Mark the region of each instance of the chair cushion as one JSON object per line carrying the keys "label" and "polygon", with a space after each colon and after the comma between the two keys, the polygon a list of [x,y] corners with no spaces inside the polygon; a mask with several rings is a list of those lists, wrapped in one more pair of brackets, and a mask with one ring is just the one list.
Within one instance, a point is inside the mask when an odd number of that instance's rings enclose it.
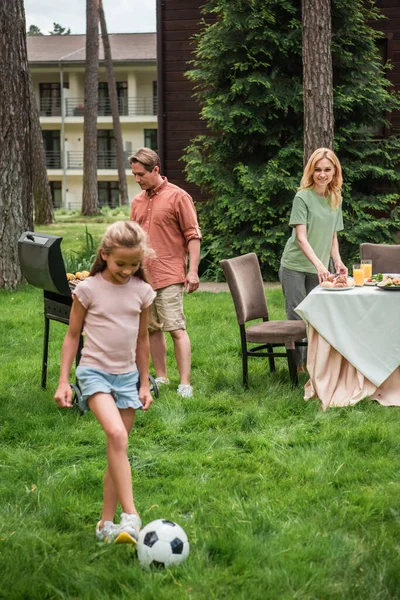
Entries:
{"label": "chair cushion", "polygon": [[289,349],[293,349],[296,341],[300,341],[306,337],[306,326],[304,321],[300,320],[279,320],[277,321],[268,321],[254,324],[249,326],[246,330],[246,340],[250,343],[280,344],[285,346]]}

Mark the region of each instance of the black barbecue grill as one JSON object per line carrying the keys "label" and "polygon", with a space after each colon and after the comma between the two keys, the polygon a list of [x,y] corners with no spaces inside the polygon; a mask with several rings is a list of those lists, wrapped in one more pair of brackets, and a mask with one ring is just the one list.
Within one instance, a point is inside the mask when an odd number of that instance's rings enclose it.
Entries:
{"label": "black barbecue grill", "polygon": [[[34,286],[44,290],[44,338],[41,388],[46,388],[50,320],[69,324],[69,317],[72,304],[72,287],[68,282],[60,246],[63,237],[42,234],[27,231],[23,233],[18,242],[19,258],[22,272],[26,280]],[[78,366],[83,346],[83,338],[81,334],[76,360]]]}

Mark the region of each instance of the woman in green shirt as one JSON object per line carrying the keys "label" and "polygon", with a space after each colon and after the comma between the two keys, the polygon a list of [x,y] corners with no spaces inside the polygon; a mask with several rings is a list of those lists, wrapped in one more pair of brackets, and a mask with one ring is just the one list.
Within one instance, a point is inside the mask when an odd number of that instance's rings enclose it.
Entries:
{"label": "woman in green shirt", "polygon": [[[330,257],[332,259],[336,273],[347,274],[347,270],[340,257],[337,232],[343,229],[343,221],[341,203],[342,171],[340,163],[333,151],[327,148],[318,148],[311,156],[306,164],[300,185],[294,199],[289,224],[292,228],[292,234],[287,242],[282,256],[279,274],[285,299],[286,315],[289,320],[301,319],[294,310],[312,289],[327,279],[330,273],[328,269]],[[304,370],[306,359],[305,349],[298,349],[296,353],[299,370]]]}

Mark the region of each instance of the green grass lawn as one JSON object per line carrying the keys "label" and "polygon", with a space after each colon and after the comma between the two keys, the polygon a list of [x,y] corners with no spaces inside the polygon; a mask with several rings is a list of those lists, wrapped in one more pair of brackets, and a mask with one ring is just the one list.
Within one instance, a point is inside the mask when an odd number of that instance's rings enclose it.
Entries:
{"label": "green grass lawn", "polygon": [[[93,536],[102,501],[102,475],[106,464],[104,435],[90,413],[81,417],[74,411],[59,411],[52,397],[58,380],[60,350],[66,326],[51,322],[48,390],[40,389],[42,338],[42,291],[27,287],[19,292],[0,292],[1,337],[0,512],[0,597],[10,599],[107,598],[280,599],[377,599],[399,598],[400,466],[399,437],[400,411],[367,400],[353,407],[321,411],[318,401],[304,402],[301,386],[292,392],[283,360],[276,374],[268,375],[264,361],[250,360],[250,389],[242,390],[238,331],[229,294],[197,293],[185,299],[193,351],[194,399],[182,401],[174,392],[178,380],[174,362],[169,352],[170,389],[163,388],[157,401],[148,413],[139,414],[130,442],[135,498],[144,523],[160,517],[178,521],[188,533],[192,549],[187,563],[171,571],[148,573],[141,570],[131,547],[102,545]],[[283,317],[281,291],[267,290],[272,317]]]}
{"label": "green grass lawn", "polygon": [[[132,547],[99,544],[93,534],[102,505],[102,477],[106,465],[105,437],[93,416],[58,409],[53,398],[59,374],[60,350],[67,326],[51,321],[48,380],[47,391],[40,388],[43,329],[43,300],[41,291],[29,286],[17,292],[0,292],[0,597],[8,600],[67,599],[102,600],[114,599],[277,600],[400,599],[400,444],[399,437],[400,411],[366,400],[354,406],[322,412],[318,401],[304,401],[302,387],[291,390],[284,359],[278,359],[278,372],[268,375],[266,361],[250,359],[250,388],[242,390],[238,330],[230,294],[197,293],[185,298],[189,332],[192,340],[194,399],[182,400],[176,396],[177,373],[169,342],[169,388],[161,388],[159,399],[147,413],[138,413],[128,453],[132,464],[135,499],[144,524],[159,517],[174,520],[185,528],[192,548],[186,564],[166,572],[142,572]],[[283,301],[280,289],[267,289],[271,318],[284,318]]]}

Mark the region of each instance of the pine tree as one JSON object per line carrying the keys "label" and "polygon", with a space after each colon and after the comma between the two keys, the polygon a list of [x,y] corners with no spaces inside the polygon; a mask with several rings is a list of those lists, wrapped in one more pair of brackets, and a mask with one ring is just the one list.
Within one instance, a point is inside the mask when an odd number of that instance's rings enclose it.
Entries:
{"label": "pine tree", "polygon": [[0,2],[0,99],[0,172],[0,288],[14,289],[23,281],[18,254],[18,240],[24,231],[33,229],[32,167],[30,159],[32,155],[31,120],[31,102],[26,41],[26,27],[23,0],[15,0],[9,3]]}
{"label": "pine tree", "polygon": [[98,26],[99,20],[97,0],[86,0],[86,52],[85,75],[84,120],[84,158],[82,204],[82,214],[88,216],[99,213],[98,198],[97,171],[97,125],[98,103],[98,74],[99,64],[98,60],[99,44]]}
{"label": "pine tree", "polygon": [[[186,150],[187,178],[204,188],[210,199],[200,207],[201,224],[214,261],[250,251],[258,253],[265,276],[275,279],[283,246],[290,232],[288,222],[291,203],[302,173],[303,153],[303,112],[301,14],[300,3],[295,0],[208,0],[203,10],[216,18],[197,37],[196,58],[188,75],[192,79],[209,131],[208,136],[198,136]],[[397,206],[400,186],[400,138],[396,136],[378,140],[373,134],[377,124],[384,125],[387,112],[400,107],[400,100],[391,93],[379,57],[375,40],[381,35],[369,27],[366,21],[376,17],[376,9],[360,0],[332,0],[332,50],[335,132],[334,148],[341,160],[344,172],[344,199],[345,231],[341,237],[341,254],[346,261],[354,258],[362,241],[393,242],[395,234],[400,228],[400,217]]]}

